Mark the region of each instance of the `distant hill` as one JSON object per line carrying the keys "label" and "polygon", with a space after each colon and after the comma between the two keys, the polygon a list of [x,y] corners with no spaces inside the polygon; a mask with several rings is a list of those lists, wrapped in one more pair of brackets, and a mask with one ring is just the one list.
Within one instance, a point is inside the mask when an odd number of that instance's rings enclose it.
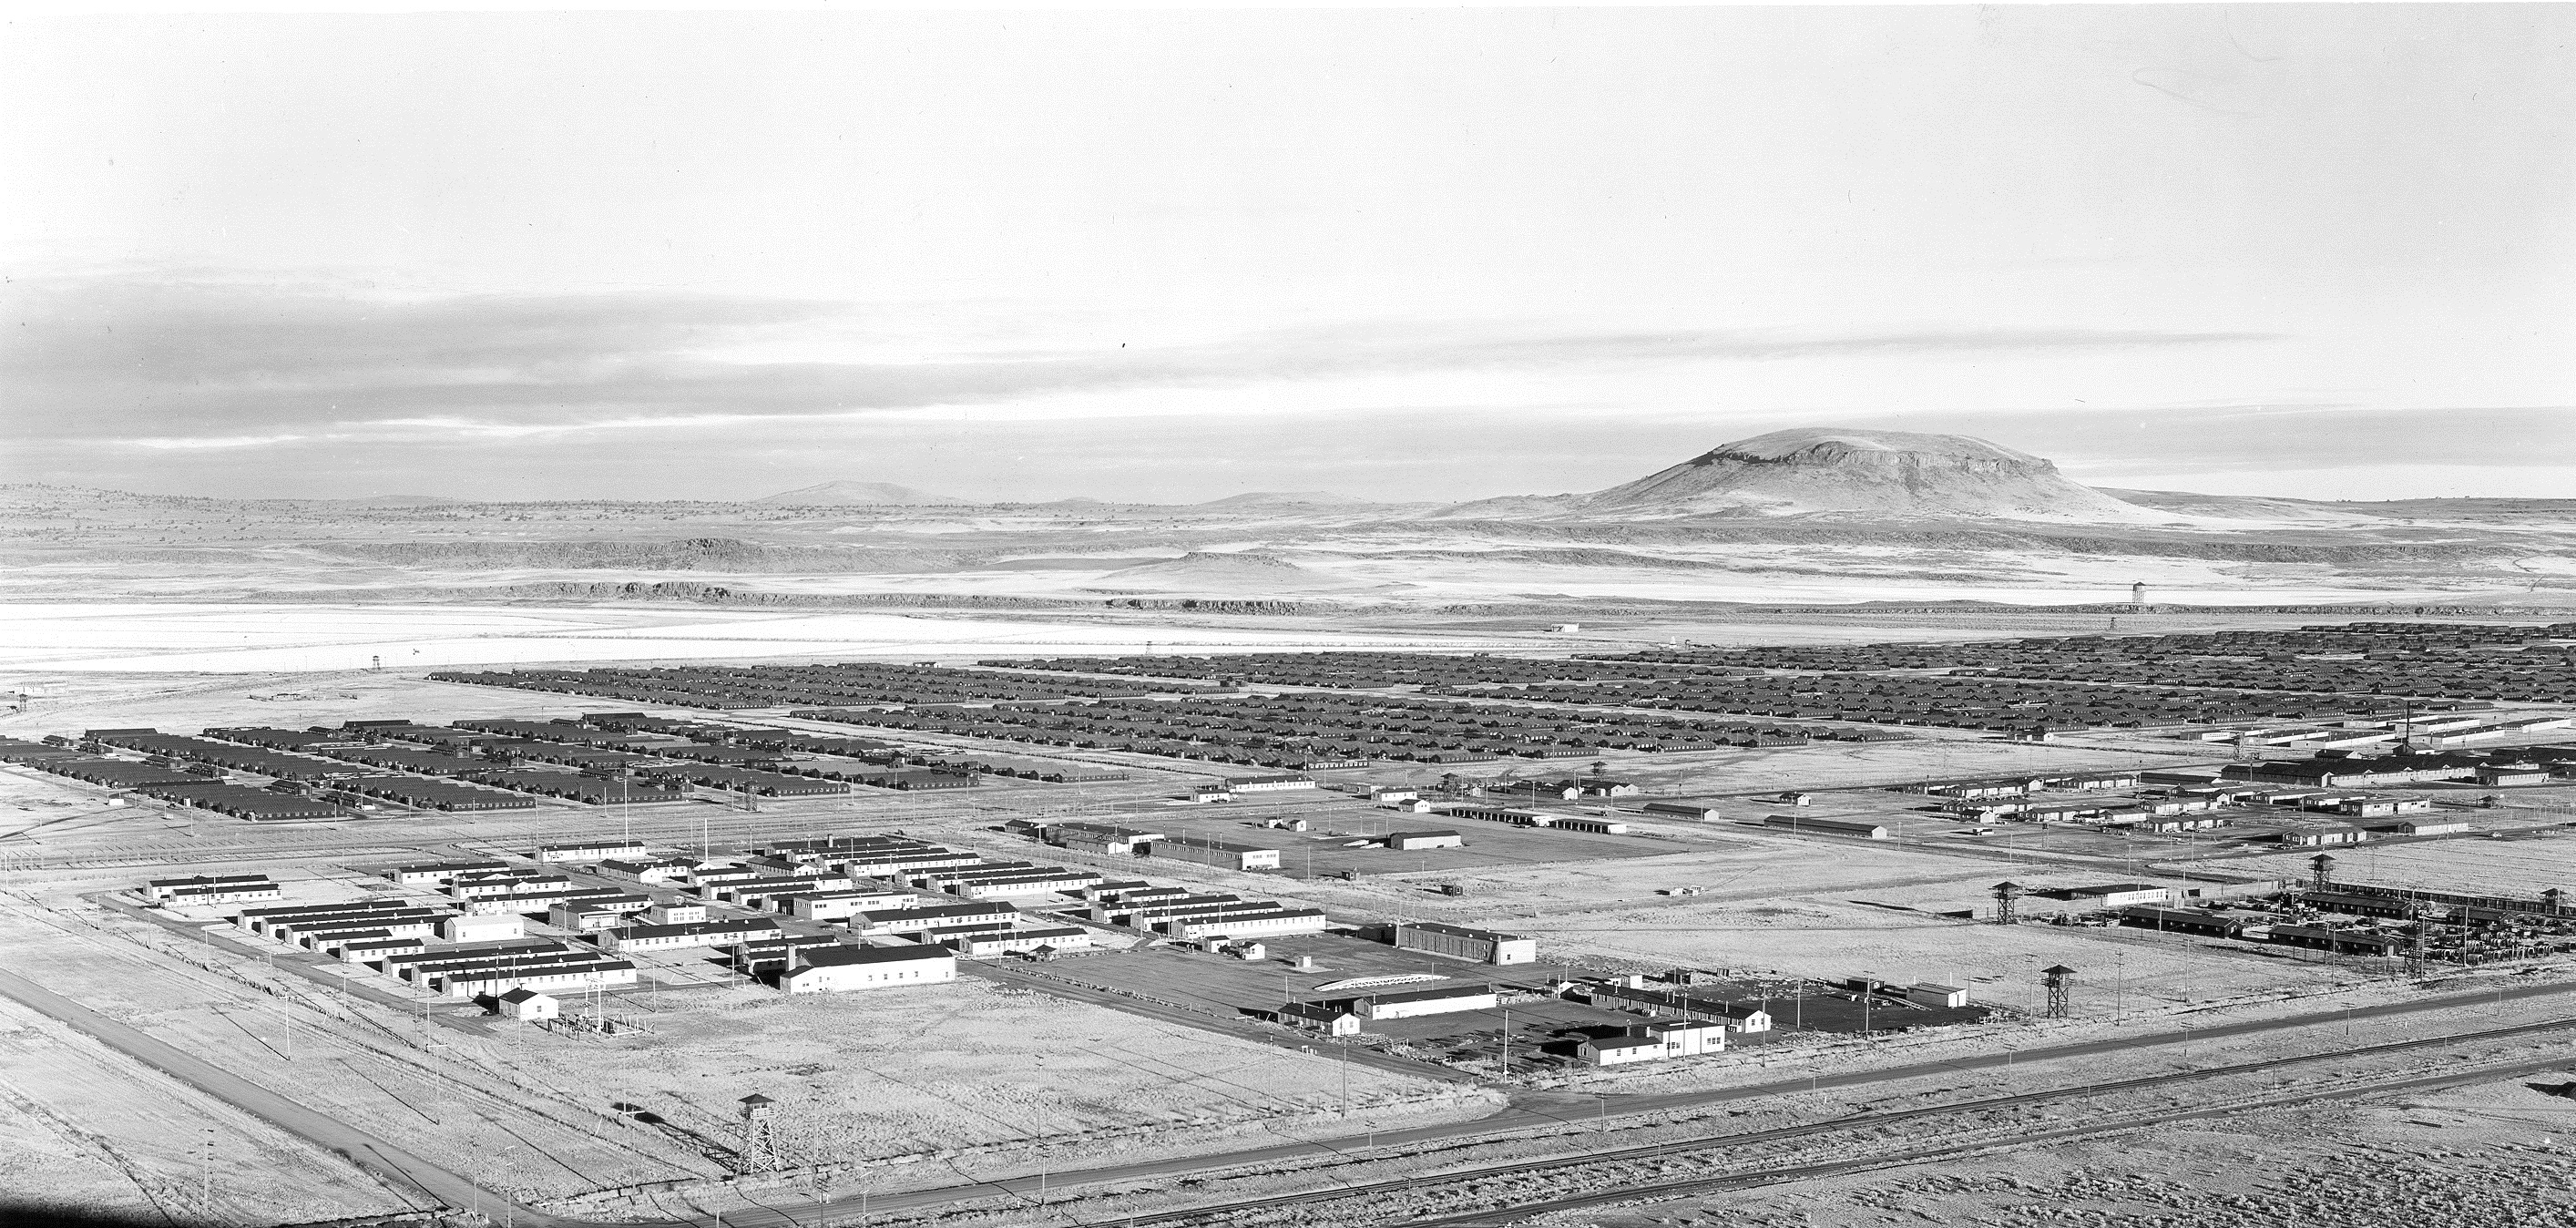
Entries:
{"label": "distant hill", "polygon": [[422,507],[460,504],[468,501],[441,496],[393,494],[334,499],[314,500],[319,502],[349,506],[389,507]]}
{"label": "distant hill", "polygon": [[1095,592],[1151,592],[1222,596],[1264,596],[1290,592],[1308,592],[1363,587],[1363,582],[1347,580],[1314,570],[1271,553],[1259,551],[1219,552],[1194,551],[1181,557],[1120,569],[1100,578]]}
{"label": "distant hill", "polygon": [[1367,506],[1375,501],[1329,492],[1249,492],[1203,502],[1195,506],[1213,507],[1321,506],[1336,507]]}
{"label": "distant hill", "polygon": [[879,482],[832,481],[751,500],[755,504],[773,506],[937,506],[968,505],[971,501],[921,491],[895,484]]}
{"label": "distant hill", "polygon": [[1972,437],[1908,432],[1800,428],[1735,441],[1638,480],[1585,495],[1501,498],[1447,509],[1442,517],[1560,518],[1773,517],[1824,513],[1904,519],[1987,519],[2126,524],[2170,523],[2179,513],[2137,506],[2067,479],[2050,461]]}
{"label": "distant hill", "polygon": [[2014,519],[2135,522],[2171,519],[2171,515],[2132,505],[2065,478],[2050,461],[1970,436],[1803,428],[1775,432],[1727,444],[1659,473],[1588,496],[1586,510],[1742,511],[1771,515],[1817,512],[1850,512],[1967,518],[1999,516]]}

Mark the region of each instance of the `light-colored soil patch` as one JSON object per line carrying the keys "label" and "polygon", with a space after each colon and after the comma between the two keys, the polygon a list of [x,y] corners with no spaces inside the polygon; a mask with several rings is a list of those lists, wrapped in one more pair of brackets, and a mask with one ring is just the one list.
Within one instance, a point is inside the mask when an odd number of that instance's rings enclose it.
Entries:
{"label": "light-colored soil patch", "polygon": [[14,1002],[0,1001],[0,1138],[0,1219],[72,1211],[133,1217],[138,1222],[249,1224],[319,1220],[412,1210],[416,1204],[346,1162],[196,1092]]}

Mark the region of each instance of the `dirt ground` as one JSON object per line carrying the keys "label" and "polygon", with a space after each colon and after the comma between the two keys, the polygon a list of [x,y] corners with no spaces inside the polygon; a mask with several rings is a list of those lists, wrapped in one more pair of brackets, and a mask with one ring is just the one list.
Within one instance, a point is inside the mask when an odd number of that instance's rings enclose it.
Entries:
{"label": "dirt ground", "polygon": [[1565,1214],[1538,1221],[1554,1228],[1677,1228],[1752,1223],[1810,1228],[1929,1223],[2000,1228],[2377,1228],[2400,1223],[2462,1228],[2504,1228],[2576,1222],[2576,1102],[2561,1090],[2576,1082],[2573,1068],[2434,1092],[2256,1112],[2212,1121],[2163,1126],[2106,1139],[1896,1168],[1859,1177],[1804,1182],[1607,1213]]}
{"label": "dirt ground", "polygon": [[267,1224],[415,1210],[416,1201],[313,1146],[129,1060],[81,1034],[10,1002],[0,1002],[0,1136],[10,1140],[0,1155],[0,1220],[77,1211],[203,1225]]}

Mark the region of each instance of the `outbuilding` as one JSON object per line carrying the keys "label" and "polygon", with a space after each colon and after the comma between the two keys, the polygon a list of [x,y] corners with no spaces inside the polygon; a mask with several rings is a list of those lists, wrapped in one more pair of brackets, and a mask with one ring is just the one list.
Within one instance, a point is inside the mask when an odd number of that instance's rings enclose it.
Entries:
{"label": "outbuilding", "polygon": [[522,987],[505,991],[497,999],[501,1014],[524,1021],[542,1021],[556,1019],[560,1014],[560,1004],[557,998],[544,993]]}

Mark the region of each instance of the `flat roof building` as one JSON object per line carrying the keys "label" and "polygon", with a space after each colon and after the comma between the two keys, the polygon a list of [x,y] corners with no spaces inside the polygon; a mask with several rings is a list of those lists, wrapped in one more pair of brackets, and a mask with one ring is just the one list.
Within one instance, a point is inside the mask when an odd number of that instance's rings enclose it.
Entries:
{"label": "flat roof building", "polygon": [[1004,903],[978,902],[863,911],[848,919],[853,933],[868,935],[890,935],[916,932],[940,927],[982,922],[1014,923],[1020,914],[1016,907]]}
{"label": "flat roof building", "polygon": [[943,942],[961,956],[979,958],[1046,951],[1059,952],[1090,948],[1094,942],[1091,931],[1078,927],[1051,927],[1033,929],[996,931],[955,936]]}
{"label": "flat roof building", "polygon": [[1577,1045],[1577,1056],[1594,1066],[1620,1065],[1721,1052],[1726,1048],[1725,1027],[1713,1022],[1657,1020],[1631,1026],[1619,1035],[1587,1039]]}
{"label": "flat roof building", "polygon": [[161,903],[180,906],[199,906],[283,899],[284,893],[277,883],[264,881],[218,882],[186,886],[165,887],[158,898]]}
{"label": "flat roof building", "polygon": [[1641,809],[1650,816],[1683,818],[1695,821],[1713,822],[1720,818],[1720,808],[1696,802],[1674,801],[1647,802]]}
{"label": "flat roof building", "polygon": [[1432,922],[1397,923],[1393,933],[1393,944],[1400,950],[1424,952],[1493,965],[1509,965],[1531,963],[1537,961],[1537,946],[1535,938]]}
{"label": "flat roof building", "polygon": [[1158,923],[1158,928],[1171,937],[1192,941],[1210,937],[1272,937],[1282,935],[1322,933],[1328,919],[1322,910],[1284,908],[1272,902],[1261,902],[1256,905],[1242,909],[1172,918]]}
{"label": "flat roof building", "polygon": [[1331,1037],[1347,1037],[1359,1034],[1364,1026],[1361,1016],[1345,1007],[1317,1002],[1290,1002],[1267,1012],[1270,1018],[1281,1023],[1314,1031]]}
{"label": "flat roof building", "polygon": [[915,906],[921,897],[909,891],[890,891],[848,890],[790,896],[786,901],[793,915],[804,920],[845,920],[863,912],[896,910]]}
{"label": "flat roof building", "polygon": [[445,884],[460,874],[488,873],[507,869],[507,864],[500,861],[466,861],[457,862],[417,864],[397,867],[387,872],[388,879],[402,885]]}
{"label": "flat roof building", "polygon": [[463,942],[525,937],[527,917],[516,913],[484,913],[456,915],[441,919],[438,926],[438,936],[452,942]]}
{"label": "flat roof building", "polygon": [[1048,843],[1096,855],[1135,855],[1137,844],[1145,844],[1165,838],[1163,833],[1112,825],[1068,821],[1043,828],[1042,836]]}
{"label": "flat roof building", "polygon": [[467,972],[437,978],[440,992],[451,998],[473,998],[499,995],[518,988],[583,990],[636,983],[635,966],[627,960],[595,959],[587,961]]}
{"label": "flat roof building", "polygon": [[1457,831],[1444,829],[1429,829],[1412,831],[1390,832],[1384,838],[1385,847],[1393,851],[1413,851],[1438,848],[1458,848],[1466,846],[1463,835]]}
{"label": "flat roof building", "polygon": [[1764,826],[1791,831],[1872,839],[1887,839],[1887,829],[1882,825],[1862,820],[1843,820],[1801,815],[1775,815],[1766,816]]}
{"label": "flat roof building", "polygon": [[2118,908],[2133,905],[2169,903],[2172,892],[2166,887],[2140,883],[2116,883],[2047,890],[2034,893],[2080,905],[2099,908]]}
{"label": "flat roof building", "polygon": [[1147,848],[1148,856],[1205,864],[1238,871],[1276,870],[1280,868],[1280,850],[1210,840],[1165,839],[1152,842]]}
{"label": "flat roof building", "polygon": [[764,918],[665,925],[635,925],[622,930],[604,931],[598,936],[602,949],[617,951],[656,950],[725,945],[774,933],[779,929],[777,922]]}
{"label": "flat roof building", "polygon": [[268,884],[271,880],[266,873],[227,875],[202,875],[188,877],[148,880],[143,893],[150,900],[162,900],[173,892],[231,885],[254,884]]}
{"label": "flat roof building", "polygon": [[1499,992],[1493,985],[1476,984],[1380,993],[1328,1002],[1328,1006],[1342,1006],[1370,1020],[1384,1020],[1494,1008],[1499,1005]]}
{"label": "flat roof building", "polygon": [[632,841],[612,841],[539,846],[533,852],[534,859],[540,862],[593,862],[614,859],[641,859],[649,849],[644,843]]}
{"label": "flat roof building", "polygon": [[792,966],[779,975],[779,989],[790,994],[841,991],[949,982],[957,978],[956,953],[935,946],[883,947],[833,946],[795,951]]}

